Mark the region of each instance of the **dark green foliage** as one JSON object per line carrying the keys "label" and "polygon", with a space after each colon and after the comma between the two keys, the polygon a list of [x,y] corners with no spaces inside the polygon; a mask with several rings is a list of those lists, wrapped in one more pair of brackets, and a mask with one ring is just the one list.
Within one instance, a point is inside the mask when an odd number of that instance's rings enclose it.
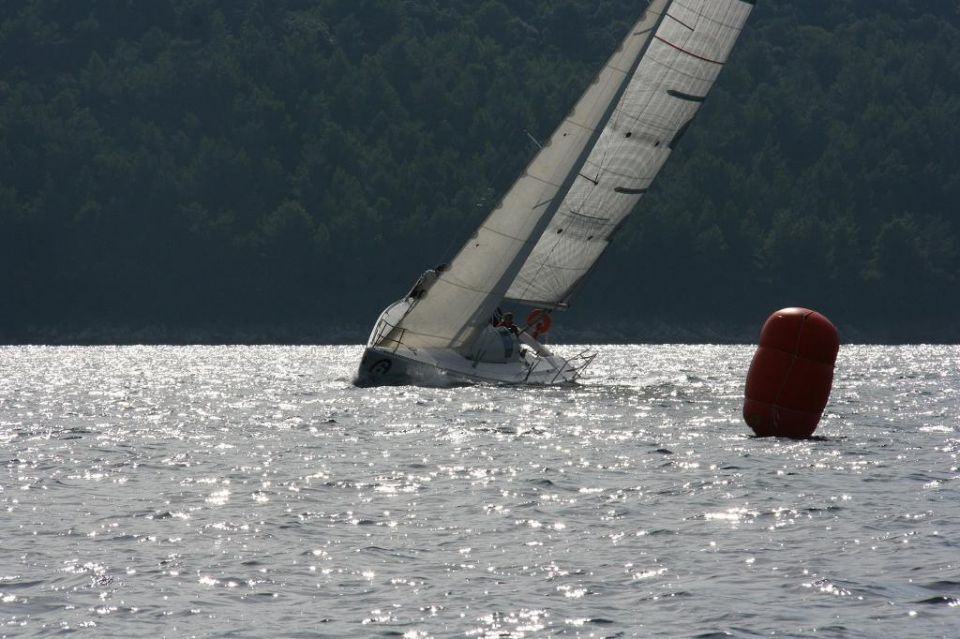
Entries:
{"label": "dark green foliage", "polygon": [[[533,155],[533,139],[545,139],[636,18],[636,3],[625,0],[444,0],[141,0],[4,0],[0,23],[0,341],[33,331],[95,324],[180,327],[343,323],[363,333],[381,307],[406,290],[422,269],[450,258]],[[949,325],[958,314],[960,165],[960,14],[954,0],[767,0],[759,3],[727,70],[663,173],[582,293],[578,307],[629,318],[687,322],[755,320],[781,305],[810,305],[838,320],[882,331],[885,326]]]}
{"label": "dark green foliage", "polygon": [[960,255],[956,241],[960,228],[960,10],[955,2],[887,1],[864,0],[793,2],[771,0],[759,3],[730,63],[698,119],[584,294],[595,305],[611,299],[617,273],[631,273],[632,295],[621,296],[619,312],[683,320],[690,318],[728,320],[759,318],[782,305],[809,305],[840,321],[866,328],[870,336],[908,339],[939,325],[938,339],[957,340],[945,331],[960,313]]}

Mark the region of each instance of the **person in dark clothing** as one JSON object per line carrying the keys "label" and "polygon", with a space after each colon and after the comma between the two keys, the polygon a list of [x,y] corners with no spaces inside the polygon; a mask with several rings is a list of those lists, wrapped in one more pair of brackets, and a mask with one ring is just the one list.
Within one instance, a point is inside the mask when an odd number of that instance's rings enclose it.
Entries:
{"label": "person in dark clothing", "polygon": [[502,316],[500,321],[498,327],[506,328],[515,335],[519,335],[519,328],[514,324],[512,312],[505,312]]}

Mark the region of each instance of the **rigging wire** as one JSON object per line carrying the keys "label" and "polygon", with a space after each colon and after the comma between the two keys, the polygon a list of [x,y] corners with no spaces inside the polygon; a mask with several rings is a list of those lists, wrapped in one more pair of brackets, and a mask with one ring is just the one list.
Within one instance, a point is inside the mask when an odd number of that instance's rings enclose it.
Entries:
{"label": "rigging wire", "polygon": [[[464,244],[470,230],[475,230],[492,210],[495,202],[494,198],[500,193],[500,197],[504,196],[508,187],[498,190],[498,185],[509,170],[513,176],[517,172],[509,162],[497,162],[497,168],[478,202],[474,205],[474,209],[479,209],[484,217],[478,221],[474,214],[460,216],[455,233],[450,234],[450,238],[442,254],[442,263],[450,263],[457,254]],[[511,128],[510,135],[505,139],[514,140],[518,138],[521,131],[537,148],[537,153],[544,147],[522,124]],[[523,167],[531,162],[536,153],[523,153],[524,158]]]}

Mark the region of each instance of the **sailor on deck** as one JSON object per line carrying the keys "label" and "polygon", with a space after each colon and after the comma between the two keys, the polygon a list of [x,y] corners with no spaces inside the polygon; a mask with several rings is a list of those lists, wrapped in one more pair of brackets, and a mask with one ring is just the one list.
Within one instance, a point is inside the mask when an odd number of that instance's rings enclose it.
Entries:
{"label": "sailor on deck", "polygon": [[497,326],[508,329],[512,333],[516,336],[518,336],[520,331],[518,327],[514,324],[512,312],[505,312],[502,316]]}

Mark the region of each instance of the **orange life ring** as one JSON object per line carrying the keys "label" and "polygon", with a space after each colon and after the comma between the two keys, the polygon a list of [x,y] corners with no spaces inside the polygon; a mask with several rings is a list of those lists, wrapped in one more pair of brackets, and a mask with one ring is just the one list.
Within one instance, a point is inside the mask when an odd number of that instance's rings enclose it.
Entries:
{"label": "orange life ring", "polygon": [[545,309],[533,309],[528,315],[526,319],[526,323],[531,332],[532,336],[536,339],[548,333],[552,327],[552,318],[549,312]]}

